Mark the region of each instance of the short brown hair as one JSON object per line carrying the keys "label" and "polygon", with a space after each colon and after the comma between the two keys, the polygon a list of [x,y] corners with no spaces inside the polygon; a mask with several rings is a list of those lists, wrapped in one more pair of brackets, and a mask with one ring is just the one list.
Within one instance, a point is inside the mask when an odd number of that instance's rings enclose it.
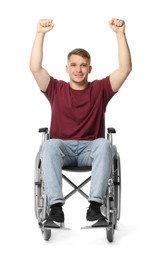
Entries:
{"label": "short brown hair", "polygon": [[68,61],[72,54],[73,55],[78,55],[84,58],[88,59],[90,65],[91,61],[91,57],[89,53],[84,49],[80,48],[77,48],[68,53],[67,60],[68,58]]}

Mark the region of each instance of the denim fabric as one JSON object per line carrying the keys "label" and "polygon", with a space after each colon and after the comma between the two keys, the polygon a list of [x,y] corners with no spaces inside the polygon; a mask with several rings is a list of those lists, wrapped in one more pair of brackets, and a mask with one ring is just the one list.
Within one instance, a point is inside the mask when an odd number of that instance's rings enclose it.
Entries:
{"label": "denim fabric", "polygon": [[64,204],[64,201],[62,189],[62,166],[92,166],[91,182],[90,187],[89,201],[95,201],[101,203],[103,203],[105,192],[107,187],[108,179],[110,176],[112,165],[112,160],[114,153],[113,148],[109,141],[103,138],[99,138],[92,141],[83,141],[69,140],[65,141],[58,139],[50,139],[44,142],[42,148],[40,156],[44,183],[49,205],[52,205],[56,203],[60,203]]}

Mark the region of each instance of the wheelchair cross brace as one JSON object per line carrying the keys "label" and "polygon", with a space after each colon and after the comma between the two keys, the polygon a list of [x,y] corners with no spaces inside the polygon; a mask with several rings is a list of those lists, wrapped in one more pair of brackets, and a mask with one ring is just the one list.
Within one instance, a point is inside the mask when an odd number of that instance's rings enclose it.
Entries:
{"label": "wheelchair cross brace", "polygon": [[91,176],[90,176],[84,181],[79,185],[77,186],[68,178],[63,174],[62,175],[63,179],[73,187],[74,189],[64,197],[64,200],[66,200],[71,197],[74,193],[78,192],[84,197],[87,199],[88,199],[88,195],[80,189],[85,185],[91,180]]}

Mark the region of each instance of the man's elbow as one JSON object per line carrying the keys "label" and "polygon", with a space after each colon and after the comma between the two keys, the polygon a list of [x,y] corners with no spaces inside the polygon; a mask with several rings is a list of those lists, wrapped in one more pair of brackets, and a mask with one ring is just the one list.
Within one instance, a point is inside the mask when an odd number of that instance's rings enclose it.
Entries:
{"label": "man's elbow", "polygon": [[39,73],[37,72],[41,71],[41,67],[38,67],[33,64],[30,62],[29,65],[30,71],[34,74]]}
{"label": "man's elbow", "polygon": [[131,73],[132,69],[132,63],[130,63],[130,65],[128,67],[128,75]]}
{"label": "man's elbow", "polygon": [[127,78],[130,73],[131,73],[132,69],[132,64],[130,64],[124,68],[123,71],[123,72],[126,76]]}
{"label": "man's elbow", "polygon": [[29,66],[29,68],[32,73],[35,72],[35,67],[30,61]]}

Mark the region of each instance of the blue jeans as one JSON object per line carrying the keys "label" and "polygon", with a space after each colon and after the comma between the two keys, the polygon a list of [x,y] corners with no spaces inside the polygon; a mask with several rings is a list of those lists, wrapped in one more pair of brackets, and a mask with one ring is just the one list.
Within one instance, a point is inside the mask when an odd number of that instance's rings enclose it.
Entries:
{"label": "blue jeans", "polygon": [[62,166],[92,166],[91,182],[90,187],[89,201],[94,201],[98,202],[102,204],[104,199],[105,194],[112,167],[112,161],[114,153],[113,148],[109,141],[103,138],[99,138],[92,141],[83,141],[69,140],[65,141],[58,139],[50,139],[44,142],[42,146],[40,157],[44,183],[48,199],[49,206],[58,203],[64,204],[64,201],[62,189]]}

